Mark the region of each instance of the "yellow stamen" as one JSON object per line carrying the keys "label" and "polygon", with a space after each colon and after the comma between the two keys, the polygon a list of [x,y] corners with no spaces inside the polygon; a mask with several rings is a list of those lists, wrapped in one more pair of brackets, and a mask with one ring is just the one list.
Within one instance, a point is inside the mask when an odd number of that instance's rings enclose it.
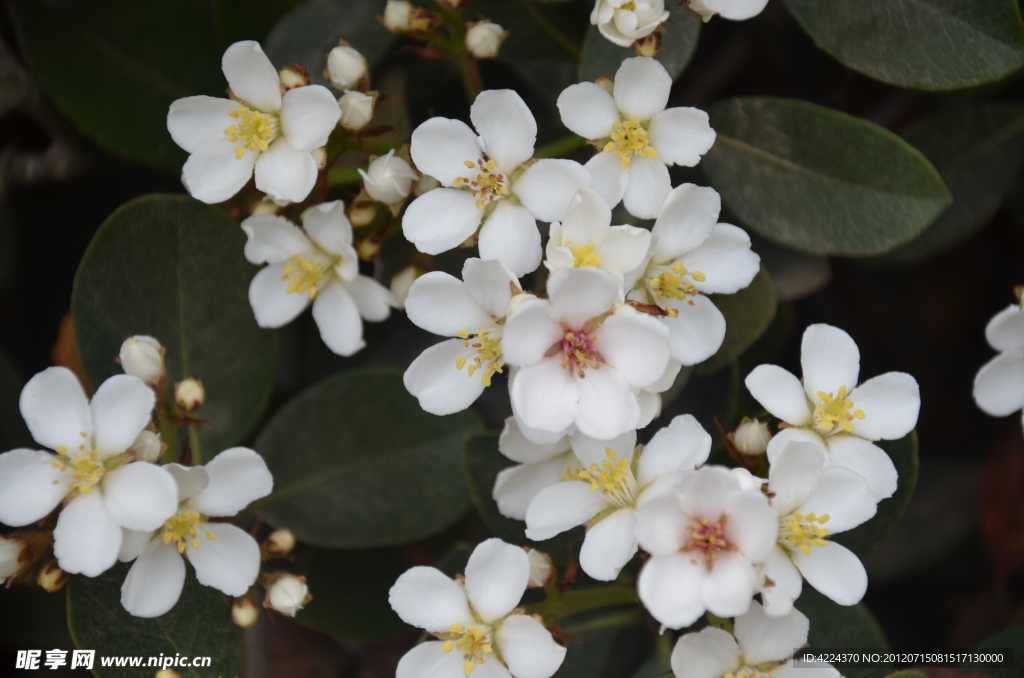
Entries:
{"label": "yellow stamen", "polygon": [[589,244],[587,245],[576,246],[571,249],[574,259],[574,267],[594,267],[599,266],[601,259],[599,254],[594,253],[595,244]]}
{"label": "yellow stamen", "polygon": [[606,458],[600,466],[596,463],[591,465],[589,470],[580,470],[577,474],[577,479],[590,483],[590,492],[599,491],[604,493],[609,502],[618,508],[633,506],[639,493],[639,488],[635,478],[631,464],[633,458],[629,457],[619,458],[612,448],[606,448]]}
{"label": "yellow stamen", "polygon": [[687,278],[699,282],[706,282],[706,276],[700,271],[689,271],[682,261],[677,261],[671,265],[653,265],[649,267],[646,273],[647,284],[654,295],[677,300],[682,300],[695,296],[699,293],[695,286]]}
{"label": "yellow stamen", "polygon": [[[198,530],[202,517],[196,510],[181,511],[172,516],[164,523],[162,539],[165,544],[176,543],[176,547],[179,553],[184,553],[187,544],[191,544],[192,547],[197,549],[201,546],[198,538],[199,530]],[[211,539],[215,538],[210,531],[206,531],[206,538]]]}
{"label": "yellow stamen", "polygon": [[463,177],[457,177],[452,180],[453,187],[461,188],[472,193],[476,199],[475,204],[478,209],[482,210],[489,204],[505,196],[508,192],[510,183],[508,178],[499,170],[495,170],[496,164],[494,160],[487,160],[479,159],[475,161],[464,161],[463,163],[466,167],[471,169],[475,168],[480,170],[474,180]]}
{"label": "yellow stamen", "polygon": [[463,345],[467,348],[473,348],[475,354],[469,359],[462,356],[458,357],[455,362],[457,370],[461,370],[466,366],[468,374],[471,378],[478,369],[482,371],[480,378],[482,383],[486,386],[490,386],[493,373],[502,373],[504,363],[501,348],[501,332],[496,328],[490,329],[481,329],[474,333],[464,330],[457,333],[458,337],[464,340]]}
{"label": "yellow stamen", "polygon": [[814,426],[826,434],[837,433],[841,431],[852,432],[854,419],[864,419],[867,415],[860,409],[855,409],[852,401],[845,398],[847,394],[847,389],[845,385],[839,388],[837,394],[820,392],[815,393],[821,402],[816,406],[814,416]]}
{"label": "yellow stamen", "polygon": [[330,268],[319,261],[299,255],[293,255],[288,258],[289,263],[282,268],[282,275],[280,279],[288,282],[287,293],[292,294],[308,294],[310,299],[314,299],[320,289],[330,276]]}
{"label": "yellow stamen", "polygon": [[239,121],[225,129],[224,133],[228,138],[229,142],[239,144],[235,149],[234,154],[237,159],[241,159],[247,150],[258,152],[266,151],[270,143],[279,135],[279,123],[276,115],[268,114],[242,106],[230,112],[229,116]]}
{"label": "yellow stamen", "polygon": [[646,127],[638,118],[632,118],[627,120],[614,122],[610,140],[603,147],[604,152],[614,152],[621,160],[622,169],[628,169],[634,155],[653,158],[657,156],[657,152],[650,144]]}
{"label": "yellow stamen", "polygon": [[817,517],[814,513],[802,514],[799,511],[780,519],[779,543],[790,549],[797,549],[807,556],[811,555],[811,546],[823,547],[827,545],[825,538],[831,533],[823,525],[830,520],[830,514],[823,514]]}

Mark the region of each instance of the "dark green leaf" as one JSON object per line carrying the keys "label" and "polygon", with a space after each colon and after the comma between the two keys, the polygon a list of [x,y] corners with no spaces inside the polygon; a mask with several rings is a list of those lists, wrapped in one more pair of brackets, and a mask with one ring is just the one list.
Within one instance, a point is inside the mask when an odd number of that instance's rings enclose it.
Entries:
{"label": "dark green leaf", "polygon": [[632,651],[645,649],[635,641],[635,628],[642,620],[640,609],[635,608],[616,612],[603,611],[589,615],[579,615],[570,622],[561,624],[562,629],[572,637],[565,641],[567,651],[565,659],[557,674],[558,678],[616,678],[629,676],[629,669],[621,666],[622,656]]}
{"label": "dark green leaf", "polygon": [[584,2],[558,2],[540,3],[527,0],[473,0],[462,13],[467,21],[477,21],[485,18],[500,25],[510,34],[501,47],[498,57],[503,60],[532,62],[554,60],[574,60],[580,57],[580,50],[592,6]]}
{"label": "dark green leaf", "polygon": [[0,352],[0,451],[6,451],[17,447],[32,446],[32,439],[21,415],[19,404],[20,394],[24,384],[20,375],[4,354]]}
{"label": "dark green leaf", "polygon": [[795,100],[753,97],[728,99],[715,104],[708,110],[718,140],[700,164],[732,213],[763,237],[807,253],[858,256],[884,253],[918,236],[952,201],[937,171],[925,157],[899,137],[869,122],[826,108]]}
{"label": "dark green leaf", "polygon": [[277,350],[276,333],[257,327],[248,299],[248,286],[257,269],[246,261],[243,254],[245,239],[239,227],[221,211],[187,197],[151,195],[129,203],[116,210],[98,230],[77,271],[71,302],[76,340],[86,372],[94,387],[122,370],[115,360],[124,339],[137,334],[155,336],[166,349],[169,375],[174,382],[191,375],[204,383],[207,401],[195,415],[210,422],[209,426],[192,426],[193,454],[202,453],[206,459],[239,442],[256,421],[268,400],[274,377]]}
{"label": "dark green leaf", "polygon": [[[93,672],[100,678],[151,678],[160,669],[145,665],[149,658],[181,656],[187,658],[210,657],[210,667],[173,667],[184,678],[214,678],[240,675],[242,667],[242,630],[231,621],[231,602],[221,591],[198,584],[190,567],[180,599],[171,611],[157,618],[145,619],[131,616],[120,605],[120,589],[129,569],[129,563],[120,563],[97,578],[74,575],[68,585],[68,625],[78,648],[96,650],[96,657]],[[100,657],[142,657],[143,667],[101,667]]]}
{"label": "dark green leaf", "polygon": [[794,301],[810,295],[824,287],[831,279],[831,266],[829,260],[824,257],[805,254],[766,240],[755,235],[752,239],[752,248],[761,258],[762,265],[770,277],[779,301]]}
{"label": "dark green leaf", "polygon": [[[664,66],[674,80],[680,76],[688,65],[696,50],[699,39],[702,22],[684,3],[665,3],[671,14],[670,19],[663,24],[665,31],[660,51],[655,58]],[[579,67],[579,81],[594,81],[601,76],[613,78],[624,59],[636,56],[634,47],[619,47],[605,38],[595,26],[590,26],[587,31],[582,50]]]}
{"label": "dark green leaf", "polygon": [[12,0],[9,4],[23,54],[37,82],[58,107],[100,145],[125,157],[178,171],[187,155],[173,142],[165,126],[168,107],[175,99],[202,94],[225,96],[226,85],[220,67],[220,51],[216,43],[206,3],[199,0],[148,2],[121,0],[99,3],[84,3],[71,0]]}
{"label": "dark green leaf", "polygon": [[[810,622],[809,644],[811,649],[886,650],[888,643],[882,630],[877,621],[865,605],[841,606],[827,598],[805,583],[801,594],[794,606],[807,616]],[[868,664],[837,664],[833,666],[846,678],[882,678],[891,672],[891,665],[886,663]]]}
{"label": "dark green leaf", "polygon": [[1021,669],[1020,663],[1024,654],[1024,624],[1018,624],[990,637],[981,643],[976,649],[982,652],[989,650],[1011,650],[1015,653],[1013,658],[1007,657],[1005,661],[996,666],[991,663],[982,663],[964,664],[959,668],[971,671],[981,673],[992,678],[1019,678]]}
{"label": "dark green leaf", "polygon": [[[264,41],[271,30],[281,17],[296,6],[300,0],[210,0],[214,27],[221,46],[225,48],[236,41],[249,40]],[[282,67],[289,64],[280,63],[275,65]]]}
{"label": "dark green leaf", "polygon": [[712,300],[725,317],[726,323],[726,332],[722,345],[714,355],[702,364],[701,370],[707,372],[715,371],[733,362],[755,343],[770,325],[775,315],[777,304],[776,292],[766,270],[762,267],[749,286],[732,295],[721,294],[711,295]]}
{"label": "dark green leaf", "polygon": [[671,674],[671,669],[669,661],[669,656],[661,654],[660,652],[655,652],[632,674],[632,678],[662,678]]}
{"label": "dark green leaf", "polygon": [[972,87],[1002,79],[1024,65],[1024,26],[1016,0],[786,0],[786,6],[818,46],[851,68],[871,77],[893,85],[931,91],[945,91]]}
{"label": "dark green leaf", "polygon": [[477,415],[467,411],[441,418],[425,412],[403,386],[401,371],[386,369],[367,369],[331,376],[296,396],[275,415],[260,434],[255,447],[263,455],[275,479],[275,492],[258,503],[265,517],[273,526],[290,528],[301,542],[329,548],[365,548],[404,544],[433,535],[461,518],[472,506],[460,466],[463,437],[481,428]]}

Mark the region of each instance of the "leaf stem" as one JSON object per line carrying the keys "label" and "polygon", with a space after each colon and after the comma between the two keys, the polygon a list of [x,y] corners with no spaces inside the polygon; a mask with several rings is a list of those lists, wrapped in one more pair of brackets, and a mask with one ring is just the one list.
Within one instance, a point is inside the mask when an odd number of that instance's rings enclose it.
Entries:
{"label": "leaf stem", "polygon": [[528,614],[538,614],[547,619],[557,620],[570,615],[604,607],[615,606],[636,603],[636,590],[630,587],[614,586],[570,591],[559,599],[551,599],[528,606],[526,610]]}

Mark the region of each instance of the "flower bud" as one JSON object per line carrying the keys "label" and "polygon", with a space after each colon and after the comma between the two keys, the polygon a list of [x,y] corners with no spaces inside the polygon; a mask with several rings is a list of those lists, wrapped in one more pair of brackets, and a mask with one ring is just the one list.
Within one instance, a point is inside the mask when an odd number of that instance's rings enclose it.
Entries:
{"label": "flower bud", "polygon": [[364,203],[353,203],[348,210],[348,217],[352,226],[356,228],[366,226],[373,222],[379,211],[377,204],[373,202],[366,202]]}
{"label": "flower bud", "polygon": [[136,460],[152,463],[155,463],[161,456],[165,448],[158,434],[148,430],[143,430],[139,434],[129,449],[134,453]]}
{"label": "flower bud", "polygon": [[308,591],[305,577],[283,574],[274,579],[268,586],[268,594],[263,606],[277,611],[282,614],[293,617],[301,609],[313,599]]}
{"label": "flower bud", "polygon": [[250,216],[274,215],[278,214],[279,206],[272,201],[267,199],[263,199],[256,202],[252,207],[250,211]]}
{"label": "flower bud", "polygon": [[293,533],[288,529],[278,529],[271,533],[264,543],[264,550],[267,555],[272,558],[285,556],[295,548],[296,540]]}
{"label": "flower bud", "polygon": [[233,623],[244,629],[252,628],[257,623],[259,616],[259,610],[252,600],[246,596],[235,600],[232,606],[231,615]]}
{"label": "flower bud", "polygon": [[772,438],[767,425],[756,420],[744,419],[733,435],[734,444],[737,450],[744,454],[754,456],[765,453],[768,443]]}
{"label": "flower bud", "polygon": [[536,298],[535,294],[519,292],[510,299],[507,307],[505,315],[506,318],[511,317],[514,312],[525,302]]}
{"label": "flower bud", "polygon": [[406,160],[394,155],[394,150],[390,150],[387,155],[378,157],[371,161],[366,171],[359,169],[359,173],[363,178],[366,191],[374,199],[380,202],[388,204],[398,203],[404,200],[409,194],[413,181],[419,177]]}
{"label": "flower bud", "polygon": [[376,257],[379,253],[381,248],[380,242],[369,238],[365,238],[357,244],[357,252],[360,259],[364,261],[370,261]]}
{"label": "flower bud", "polygon": [[391,31],[397,33],[404,33],[409,31],[411,26],[411,18],[414,8],[411,3],[406,0],[388,0],[384,11],[383,22],[386,28]]}
{"label": "flower bud", "polygon": [[416,9],[410,19],[410,31],[414,33],[418,33],[422,34],[431,32],[443,22],[443,17],[437,13],[422,9]]}
{"label": "flower bud", "polygon": [[0,537],[0,584],[3,584],[8,578],[17,574],[22,567],[27,558],[26,543],[18,539],[13,539]]}
{"label": "flower bud", "polygon": [[468,51],[478,59],[488,59],[496,56],[503,41],[507,38],[508,34],[501,26],[489,21],[483,21],[476,23],[470,23],[465,40]]}
{"label": "flower bud", "polygon": [[422,174],[417,182],[412,186],[412,194],[417,197],[441,186],[440,182],[435,178],[429,175]]}
{"label": "flower bud", "polygon": [[321,170],[325,168],[327,159],[326,147],[318,147],[311,152],[311,155],[318,169]]}
{"label": "flower bud", "polygon": [[119,360],[126,374],[137,377],[150,385],[156,384],[165,374],[164,356],[165,350],[155,338],[148,336],[138,335],[129,338],[122,344],[119,354]]}
{"label": "flower bud", "polygon": [[409,290],[416,279],[424,273],[413,265],[409,265],[392,277],[390,289],[396,300],[398,309],[404,309],[404,305],[407,298]]}
{"label": "flower bud", "polygon": [[636,52],[638,56],[649,57],[655,57],[659,52],[661,47],[663,29],[660,27],[652,33],[636,41],[635,46]]}
{"label": "flower bud", "polygon": [[307,86],[311,83],[308,70],[299,64],[293,64],[279,71],[279,80],[281,85],[286,91],[298,87]]}
{"label": "flower bud", "polygon": [[37,577],[37,583],[46,591],[52,593],[61,589],[65,584],[68,578],[68,574],[60,568],[56,560],[51,560],[41,569]]}
{"label": "flower bud", "polygon": [[550,556],[542,552],[528,547],[524,547],[529,559],[530,567],[530,575],[528,583],[528,588],[541,588],[547,585],[554,575],[555,571]]}
{"label": "flower bud", "polygon": [[339,98],[338,103],[341,110],[341,124],[346,130],[355,131],[363,129],[372,119],[376,97],[376,93],[366,94],[356,91],[347,91]]}
{"label": "flower bud", "polygon": [[367,75],[367,63],[364,57],[355,49],[346,45],[340,45],[330,51],[327,58],[328,70],[328,75],[333,85],[340,90],[350,90]]}
{"label": "flower bud", "polygon": [[595,83],[610,94],[614,94],[614,80],[607,76],[603,76],[598,77]]}
{"label": "flower bud", "polygon": [[202,382],[196,379],[189,377],[175,385],[175,399],[178,405],[188,411],[192,411],[203,405],[205,398],[205,391]]}

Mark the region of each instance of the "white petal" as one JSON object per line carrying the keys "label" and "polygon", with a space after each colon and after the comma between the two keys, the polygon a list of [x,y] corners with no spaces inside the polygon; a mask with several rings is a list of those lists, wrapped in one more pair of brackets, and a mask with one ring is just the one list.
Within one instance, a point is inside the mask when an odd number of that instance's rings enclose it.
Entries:
{"label": "white petal", "polygon": [[54,554],[61,568],[71,574],[83,574],[90,577],[98,576],[115,564],[121,546],[122,528],[111,518],[104,505],[102,494],[95,490],[88,494],[80,494],[65,506],[58,518],[54,531]]}
{"label": "white petal", "polygon": [[529,506],[526,517],[527,528],[526,533],[527,538],[536,541],[543,541],[579,525],[584,524],[609,505],[602,492],[590,492],[590,484],[580,481],[565,481],[540,491]]}
{"label": "white petal", "polygon": [[277,72],[257,41],[243,41],[232,44],[225,52],[222,59],[222,68],[233,95],[264,112],[273,113],[277,112],[281,105],[280,80]]}
{"label": "white petal", "polygon": [[313,245],[302,229],[283,217],[274,215],[263,215],[246,218],[240,225],[248,238],[244,250],[246,258],[250,263],[257,264],[267,263],[282,264],[290,257],[313,249]]}
{"label": "white petal", "polygon": [[528,508],[533,499],[541,490],[562,481],[562,476],[574,458],[571,454],[563,454],[549,460],[533,464],[522,464],[503,469],[498,474],[492,491],[492,495],[502,515],[518,520],[525,520]]}
{"label": "white petal", "polygon": [[716,134],[709,124],[709,117],[707,113],[699,109],[687,107],[675,107],[656,113],[651,120],[648,137],[651,145],[656,149],[658,159],[670,166],[674,164],[692,167],[698,164],[701,158],[712,146],[716,138]]}
{"label": "white petal", "polygon": [[407,391],[418,399],[421,406],[426,412],[441,416],[465,410],[482,394],[485,387],[480,374],[469,375],[467,370],[457,368],[455,361],[461,358],[472,364],[475,349],[466,347],[462,339],[450,339],[424,350],[408,367],[403,378]]}
{"label": "white petal", "polygon": [[618,109],[628,118],[637,118],[645,122],[666,108],[673,79],[659,62],[649,57],[633,57],[623,61],[615,76],[614,89],[614,98]]}
{"label": "white petal", "polygon": [[730,497],[741,488],[739,479],[723,466],[703,466],[698,470],[686,476],[679,485],[680,504],[684,513],[692,517],[716,522],[725,513]]}
{"label": "white petal", "polygon": [[907,435],[916,426],[920,407],[920,396],[918,384],[914,378],[907,373],[891,372],[871,379],[855,389],[849,396],[854,408],[862,410],[866,418],[853,420],[853,433],[860,437],[870,440],[895,440]]}
{"label": "white petal", "polygon": [[289,293],[282,266],[272,264],[257,272],[250,284],[248,295],[258,326],[268,328],[280,327],[290,322],[302,312],[311,302],[307,293]]}
{"label": "white petal", "polygon": [[478,95],[471,107],[470,112],[471,121],[480,135],[481,143],[486,154],[495,161],[503,172],[508,173],[532,157],[537,133],[536,121],[522,98],[514,90],[486,90]]}
{"label": "white petal", "polygon": [[640,547],[654,556],[669,556],[680,550],[688,540],[688,532],[689,516],[683,513],[678,499],[675,493],[664,493],[648,499],[646,490],[644,494],[645,501],[637,508],[635,516],[635,529]]}
{"label": "white petal", "polygon": [[20,527],[44,518],[58,505],[68,492],[68,486],[71,476],[62,466],[53,467],[54,456],[46,452],[26,449],[15,449],[0,455],[0,522],[12,527]]}
{"label": "white petal", "polygon": [[417,566],[408,570],[400,576],[389,592],[389,604],[402,620],[415,627],[424,629],[429,632],[447,632],[450,626],[457,623],[465,625],[473,621],[466,595],[461,586],[438,570],[432,567]]}
{"label": "white petal", "polygon": [[601,139],[610,135],[614,123],[619,121],[619,112],[612,95],[601,87],[592,82],[583,82],[570,86],[561,92],[556,102],[562,122],[570,131],[587,139]]}
{"label": "white petal", "polygon": [[[830,665],[793,667],[793,661],[788,661],[783,664],[772,671],[773,678],[842,678],[841,673]],[[766,3],[766,0],[753,0],[763,7]],[[743,0],[743,4],[747,4],[747,0]]]}
{"label": "white petal", "polygon": [[830,534],[844,532],[857,526],[872,518],[876,514],[877,499],[864,477],[845,468],[834,466],[824,471],[814,490],[800,508],[800,512],[804,514],[814,513],[819,516],[828,515],[830,518],[826,524]]}
{"label": "white petal", "polygon": [[286,92],[282,100],[280,116],[281,129],[289,144],[294,149],[308,152],[325,145],[330,134],[341,117],[341,111],[337,101],[328,89],[319,85],[312,85],[294,88]]}
{"label": "white petal", "polygon": [[849,334],[838,328],[823,324],[808,326],[804,333],[801,346],[801,359],[804,387],[808,397],[814,402],[818,401],[817,392],[838,394],[839,388],[845,386],[848,393],[854,390],[858,382],[860,358],[859,349]]}
{"label": "white petal", "polygon": [[668,556],[652,556],[645,564],[638,577],[637,590],[640,599],[654,618],[669,628],[678,629],[688,626],[697,620],[706,610],[701,594],[703,583],[707,575],[707,571],[703,556],[684,553],[676,553]]}
{"label": "white petal", "polygon": [[[122,543],[118,555],[119,562],[129,562],[138,558],[158,533],[152,531],[135,531],[122,529]],[[163,540],[155,540],[161,544]]]}
{"label": "white petal", "polygon": [[551,316],[549,302],[541,299],[526,300],[508,319],[503,335],[502,348],[505,361],[516,367],[533,365],[541,360],[549,349],[563,338],[564,330]]}
{"label": "white petal", "polygon": [[261,153],[255,164],[255,177],[256,187],[275,200],[281,200],[291,202],[301,202],[307,198],[315,183],[318,171],[316,163],[310,151],[297,149],[290,146],[285,138],[281,137],[273,142],[265,152]]}
{"label": "white petal", "polygon": [[[767,0],[703,0],[704,4],[719,14],[724,18],[736,21],[749,19],[761,13],[767,4]],[[822,678],[811,674],[806,678]]]}
{"label": "white petal", "polygon": [[692,184],[682,184],[671,191],[652,229],[652,234],[656,239],[655,260],[661,262],[675,261],[696,248],[708,238],[715,226],[721,209],[721,199],[718,193],[713,189]]}
{"label": "white petal", "polygon": [[[413,161],[420,172],[437,178],[443,186],[450,187],[455,178],[474,179],[479,170],[475,164],[482,155],[477,135],[462,121],[438,117],[427,120],[417,127],[412,133],[410,150]],[[473,168],[466,168],[465,161],[473,164]]]}
{"label": "white petal", "polygon": [[996,351],[1020,353],[1024,348],[1024,310],[1019,304],[1012,304],[993,317],[986,327],[985,335],[988,342]]}
{"label": "white petal", "polygon": [[161,467],[145,462],[134,462],[105,474],[102,480],[102,492],[107,513],[120,526],[129,530],[142,531],[156,530],[178,509],[178,493],[177,486],[171,474]]}
{"label": "white petal", "polygon": [[94,436],[94,446],[102,458],[124,452],[131,447],[138,435],[149,422],[155,402],[154,392],[141,379],[126,374],[113,376],[101,384],[95,393],[90,404],[93,422]]}
{"label": "white petal", "polygon": [[[195,570],[197,580],[202,584],[217,589],[230,596],[241,596],[254,584],[259,573],[260,563],[259,546],[250,535],[236,526],[226,523],[199,523],[199,549],[187,544],[185,553]],[[207,532],[213,533],[214,539],[208,539]]]}
{"label": "white petal", "polygon": [[757,584],[754,568],[748,560],[738,553],[730,551],[724,551],[719,554],[703,584],[702,595],[709,612],[721,617],[733,617],[746,613],[749,608]]}
{"label": "white petal", "polygon": [[756,490],[735,493],[730,496],[725,511],[726,521],[724,535],[727,541],[750,562],[756,564],[763,563],[775,546],[778,536],[778,514],[769,507],[767,499],[762,492]]}
{"label": "white petal", "polygon": [[579,557],[580,566],[587,575],[599,581],[612,581],[637,552],[637,540],[634,534],[634,509],[619,509],[602,518],[587,531]]}
{"label": "white petal", "polygon": [[770,616],[777,617],[789,614],[793,609],[793,603],[801,594],[803,577],[790,558],[787,551],[781,547],[776,546],[764,564],[762,572],[765,577],[771,580],[771,585],[765,584],[760,591],[764,605],[764,609]]}
{"label": "white petal", "polygon": [[235,153],[236,144],[229,142],[226,136],[209,142],[190,155],[182,169],[183,181],[192,197],[203,202],[211,204],[223,202],[231,198],[243,188],[252,176],[254,167],[261,154],[247,149],[241,158],[236,158]]}
{"label": "white petal", "polygon": [[391,291],[372,278],[364,275],[358,275],[353,279],[345,284],[345,288],[355,303],[360,317],[370,322],[380,322],[387,319],[390,314],[390,309],[398,304]]}
{"label": "white petal", "polygon": [[613,275],[603,270],[591,268],[573,268],[554,271],[549,278],[547,287],[551,303],[551,316],[565,324],[570,329],[581,329],[588,321],[609,311],[615,303],[618,292],[618,285]]}
{"label": "white petal", "polygon": [[622,273],[631,271],[642,265],[647,258],[650,249],[651,235],[649,231],[643,228],[628,226],[615,226],[607,230],[599,246],[595,248],[595,252],[601,257],[601,267],[610,270]]}
{"label": "white petal", "polygon": [[699,294],[686,300],[667,299],[665,305],[677,312],[677,317],[665,317],[661,320],[669,330],[669,342],[671,355],[684,365],[693,365],[703,361],[715,354],[721,346],[725,336],[726,324],[724,316],[709,298]]}
{"label": "white petal", "polygon": [[643,388],[657,381],[665,371],[669,358],[669,329],[654,317],[638,313],[622,313],[608,317],[594,333],[594,346],[606,362],[620,371],[628,383],[635,388]]}
{"label": "white petal", "polygon": [[772,507],[782,516],[786,516],[799,508],[811,494],[818,482],[825,465],[824,450],[818,445],[794,440],[785,445],[771,462],[769,470],[769,489],[774,495],[771,500]]}
{"label": "white petal", "polygon": [[363,326],[356,303],[341,284],[328,284],[318,294],[313,303],[312,314],[324,342],[331,351],[342,356],[350,356],[362,349],[365,345],[363,338]]}
{"label": "white petal", "polygon": [[790,556],[808,583],[824,595],[841,605],[854,605],[862,599],[867,587],[867,575],[861,562],[855,554],[841,545],[834,542],[828,541],[825,547],[813,546],[809,557],[798,550],[790,552]]}
{"label": "white petal", "polygon": [[584,467],[588,468],[594,464],[602,465],[607,458],[607,449],[611,449],[619,458],[632,457],[636,444],[636,430],[631,429],[611,439],[598,439],[585,435],[579,431],[574,432],[569,439],[574,455]]}
{"label": "white petal", "polygon": [[177,486],[178,496],[178,502],[180,503],[198,495],[209,486],[209,474],[203,466],[187,467],[174,463],[169,463],[162,467],[171,474]]}
{"label": "white petal", "polygon": [[827,445],[824,440],[815,432],[809,429],[785,427],[779,430],[777,434],[770,439],[766,452],[770,464],[775,464],[779,458],[783,450],[794,442],[811,444],[819,448],[825,456],[825,466],[830,465]]}
{"label": "white petal", "polygon": [[473,234],[479,226],[483,213],[476,206],[475,198],[471,193],[455,189],[440,188],[430,191],[412,201],[403,216],[402,223],[404,236],[416,246],[419,251],[428,254],[438,254],[456,247]]}
{"label": "white petal", "polygon": [[665,370],[661,377],[653,384],[644,387],[644,391],[648,391],[652,393],[662,393],[669,390],[675,382],[682,366],[680,362],[671,356]]}
{"label": "white petal", "polygon": [[623,199],[623,203],[630,214],[643,219],[654,219],[658,217],[672,189],[667,167],[660,159],[641,156],[634,156],[628,169],[628,182]]}
{"label": "white petal", "polygon": [[507,417],[503,430],[499,438],[498,447],[502,454],[513,461],[524,464],[535,464],[547,461],[571,450],[569,439],[564,437],[554,443],[545,445],[535,443],[525,437],[514,417]]}
{"label": "white petal", "polygon": [[204,515],[216,517],[233,516],[246,507],[252,502],[269,494],[273,488],[273,479],[262,457],[253,450],[242,447],[235,447],[222,452],[204,466],[210,480],[205,490],[187,501],[187,505]]}
{"label": "white petal", "polygon": [[495,634],[495,641],[512,675],[516,678],[548,678],[554,674],[562,664],[567,649],[555,643],[550,631],[532,617],[525,615],[513,615],[506,619]]}
{"label": "white petal", "polygon": [[741,664],[739,647],[731,634],[719,628],[706,627],[698,633],[687,633],[679,639],[671,655],[671,667],[676,678],[719,678],[730,673],[735,673]]}
{"label": "white petal", "polygon": [[803,646],[807,641],[809,629],[809,619],[797,609],[785,616],[772,618],[768,615],[759,603],[753,601],[747,613],[735,619],[734,634],[743,653],[744,663],[751,666],[771,661],[776,662],[792,656],[795,649]]}
{"label": "white petal", "polygon": [[523,549],[495,538],[480,543],[471,554],[465,569],[465,588],[471,607],[481,620],[489,624],[509,614],[519,603],[528,584],[530,567],[528,556]]}
{"label": "white petal", "polygon": [[659,430],[644,448],[639,461],[637,479],[641,486],[646,485],[658,477],[683,470],[693,470],[705,462],[710,454],[712,438],[692,415],[679,415],[672,420],[670,425]]}
{"label": "white petal", "polygon": [[580,397],[577,385],[569,371],[561,366],[561,357],[553,356],[530,366],[520,369],[515,380],[510,383],[510,395],[515,414],[526,427],[552,432],[563,431],[573,423],[577,413]]}
{"label": "white petal", "polygon": [[318,204],[305,211],[303,215],[303,230],[322,248],[333,255],[354,254],[351,248],[353,237],[352,227],[345,213],[345,205],[343,201],[337,200],[329,202]]}
{"label": "white petal", "polygon": [[[414,647],[401,657],[396,669],[396,678],[458,678],[464,674],[463,669],[464,659],[459,652],[442,652],[443,643],[428,641]],[[448,631],[446,626],[443,631]]]}
{"label": "white petal", "polygon": [[411,321],[418,326],[430,332],[443,336],[455,336],[461,331],[473,332],[489,327],[493,324],[493,320],[474,298],[466,284],[450,275],[440,271],[432,271],[416,279],[410,289],[406,303],[406,311]]}
{"label": "white petal", "polygon": [[470,258],[464,263],[462,275],[468,292],[481,308],[495,319],[505,317],[508,304],[513,295],[512,288],[519,289],[519,284],[516,276],[498,260],[483,260],[475,258]]}
{"label": "white petal", "polygon": [[174,607],[180,596],[186,576],[184,560],[172,544],[164,544],[161,539],[152,539],[130,569],[121,587],[121,603],[125,610],[136,617],[147,618],[157,617],[164,614]]}
{"label": "white petal", "polygon": [[592,179],[588,170],[575,161],[563,159],[541,159],[527,169],[512,185],[512,191],[536,219],[549,222],[563,219],[576,193],[580,188],[589,186]]}
{"label": "white petal", "polygon": [[890,457],[882,449],[868,441],[852,435],[835,435],[825,440],[828,447],[827,465],[845,468],[862,476],[866,481],[878,500],[890,497],[896,491],[898,480],[898,473]]}
{"label": "white petal", "polygon": [[811,413],[803,386],[797,378],[783,368],[773,365],[759,365],[745,378],[745,384],[753,397],[771,414],[785,422],[795,426],[803,426],[811,421]]}
{"label": "white petal", "polygon": [[19,403],[22,416],[33,438],[42,445],[52,449],[65,448],[68,455],[75,456],[82,453],[76,448],[84,442],[90,445],[93,432],[92,416],[87,398],[78,380],[70,370],[62,367],[51,367],[33,376],[22,390]]}
{"label": "white petal", "polygon": [[479,250],[482,259],[497,259],[516,276],[522,276],[535,270],[539,265],[542,258],[540,235],[535,219],[525,207],[513,205],[506,200],[502,200],[484,223],[479,235]]}
{"label": "white petal", "polygon": [[760,267],[760,257],[750,250],[750,239],[746,232],[735,226],[720,223],[715,225],[709,237],[698,247],[685,255],[685,265],[691,271],[699,271],[705,275],[705,281],[695,281],[694,286],[703,293],[717,293],[732,294],[748,286],[757,274]]}
{"label": "white petal", "polygon": [[591,182],[590,187],[597,191],[610,207],[614,208],[623,199],[629,182],[629,172],[622,167],[621,160],[616,154],[609,152],[599,152],[588,161],[583,167],[591,174]]}
{"label": "white petal", "polygon": [[579,431],[585,435],[600,439],[611,439],[635,428],[640,416],[639,405],[622,373],[618,370],[606,365],[599,369],[587,369],[584,378],[575,378],[579,396],[578,406],[574,421]]}
{"label": "white petal", "polygon": [[1012,354],[1000,354],[984,365],[975,377],[973,394],[978,407],[992,416],[1005,416],[1024,408],[1024,357]]}
{"label": "white petal", "polygon": [[240,107],[238,102],[226,99],[203,96],[192,96],[173,101],[169,109],[167,119],[168,130],[176,144],[189,153],[195,153],[208,142],[225,138],[224,130],[235,122],[228,114]]}

